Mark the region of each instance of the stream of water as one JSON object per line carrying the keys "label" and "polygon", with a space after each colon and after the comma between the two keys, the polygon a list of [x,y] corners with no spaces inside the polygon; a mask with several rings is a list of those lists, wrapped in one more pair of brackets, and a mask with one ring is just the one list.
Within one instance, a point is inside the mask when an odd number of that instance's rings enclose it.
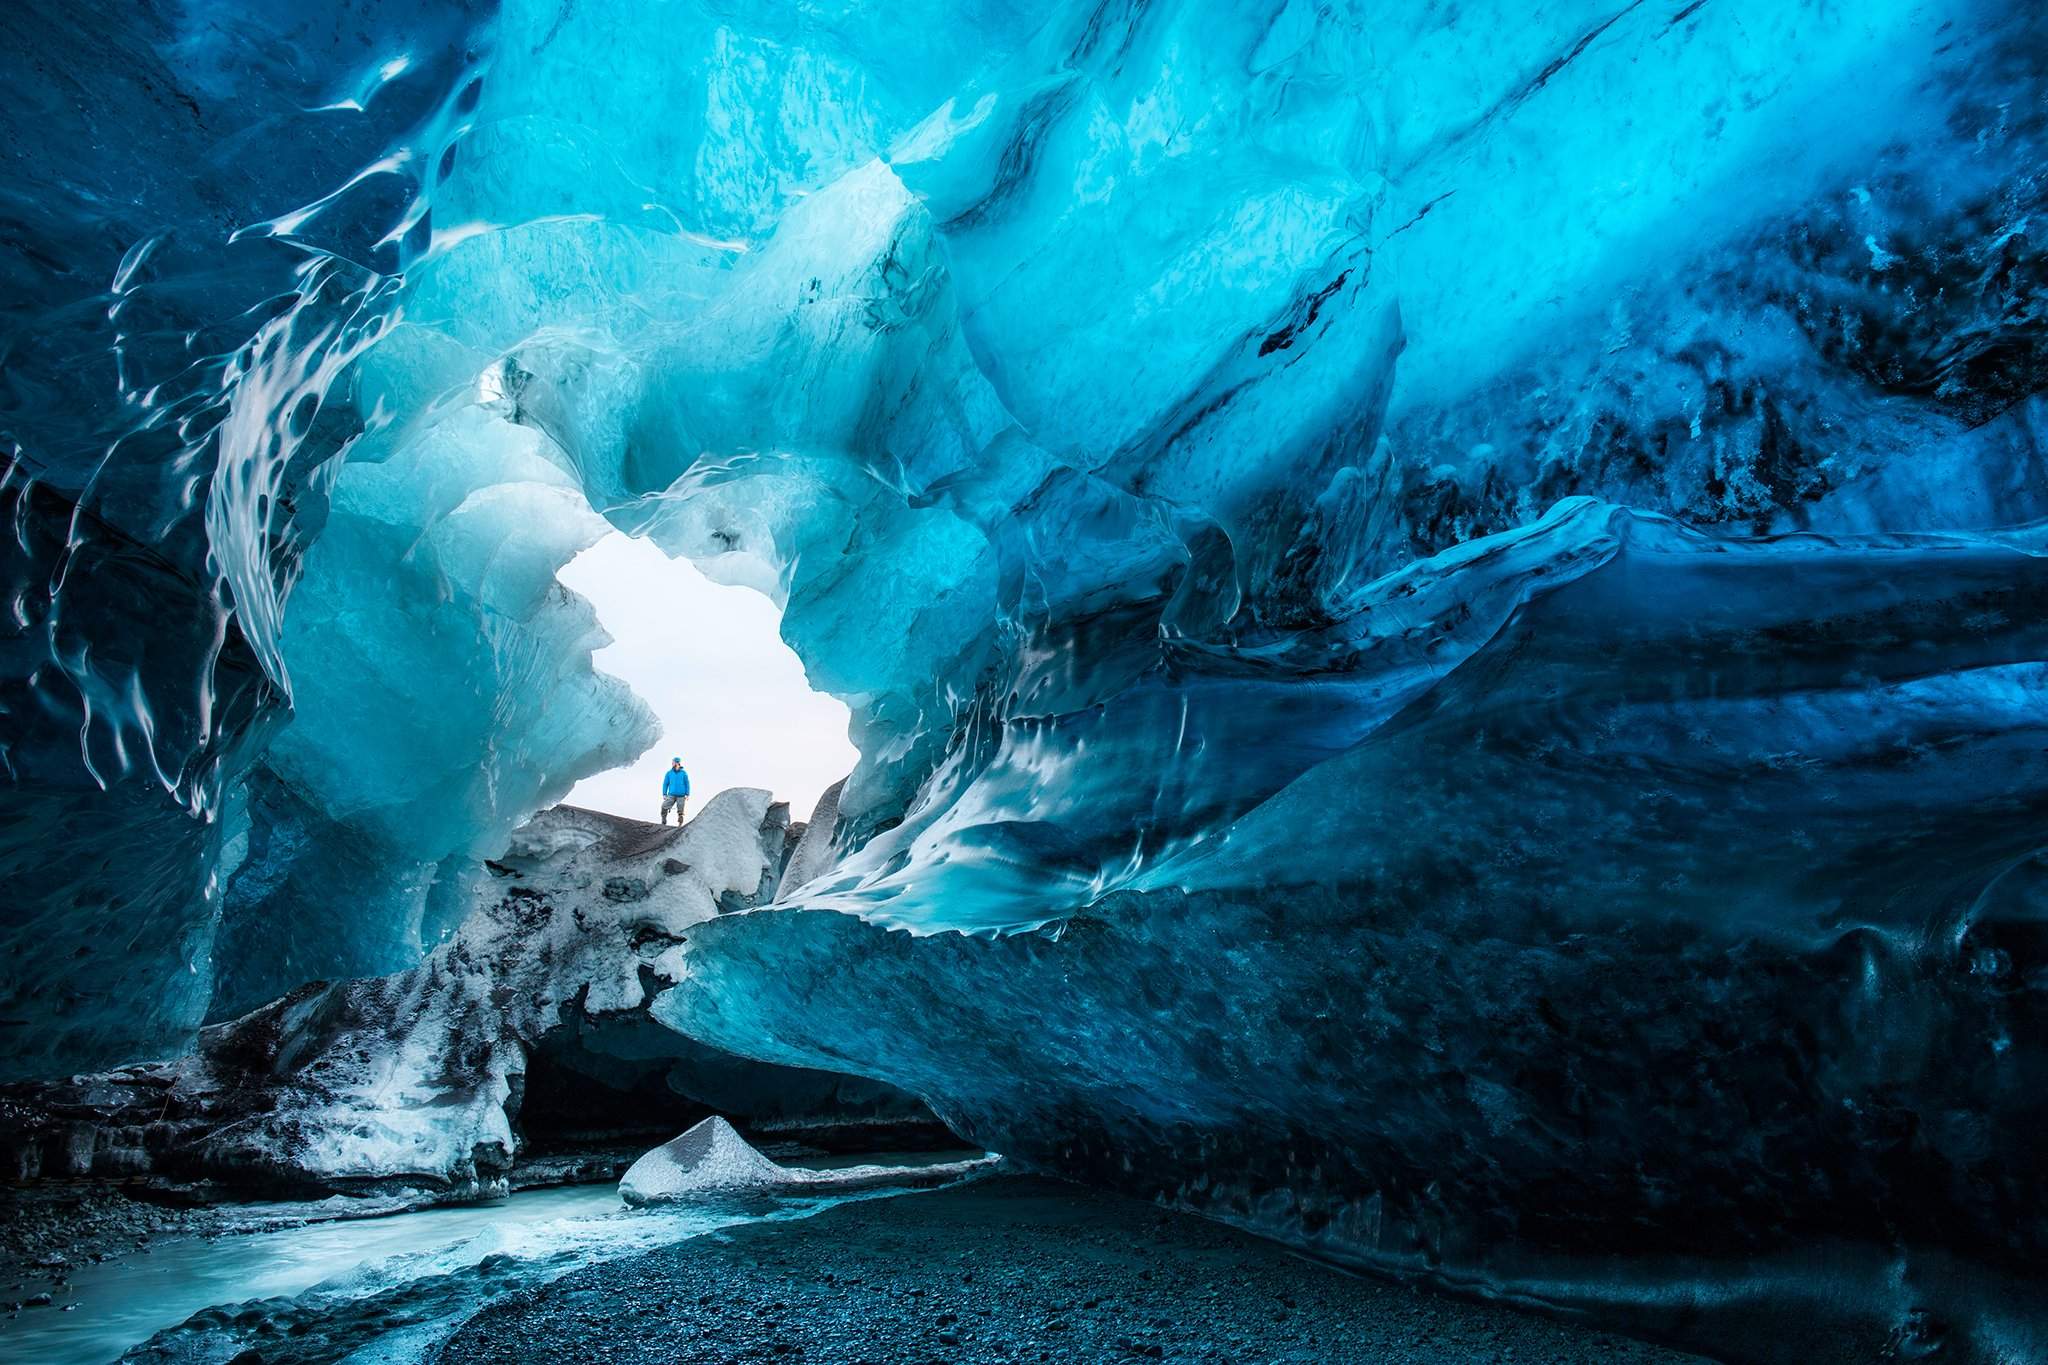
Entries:
{"label": "stream of water", "polygon": [[889,1197],[895,1190],[803,1198],[778,1195],[632,1210],[623,1205],[613,1183],[524,1191],[490,1204],[440,1207],[382,1217],[309,1224],[256,1234],[161,1239],[150,1252],[79,1267],[54,1306],[29,1309],[0,1325],[0,1360],[9,1365],[103,1365],[117,1359],[156,1362],[228,1359],[243,1343],[257,1347],[268,1365],[330,1361],[399,1362],[418,1360],[490,1297],[550,1280],[570,1269],[747,1222],[806,1216],[853,1198]]}

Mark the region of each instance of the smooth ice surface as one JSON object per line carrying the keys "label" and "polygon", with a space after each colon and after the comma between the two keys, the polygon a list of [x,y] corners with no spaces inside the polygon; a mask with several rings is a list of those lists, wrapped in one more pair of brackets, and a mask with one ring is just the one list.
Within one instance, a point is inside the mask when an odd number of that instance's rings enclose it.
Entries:
{"label": "smooth ice surface", "polygon": [[860,756],[846,737],[849,719],[845,703],[810,690],[799,660],[778,635],[779,616],[772,602],[751,589],[713,584],[686,560],[673,560],[650,543],[614,532],[582,552],[559,573],[560,582],[589,600],[612,641],[593,656],[596,668],[623,681],[646,703],[662,727],[662,739],[636,763],[585,778],[569,792],[567,803],[641,820],[657,815],[660,780],[672,754],[684,757],[698,805],[710,793],[738,786],[766,787],[799,814],[811,810],[826,787],[846,776]]}
{"label": "smooth ice surface", "polygon": [[[441,1260],[441,1273],[492,1254],[545,1254],[550,1238],[564,1242],[572,1227],[610,1226],[627,1249],[697,1230],[683,1225],[654,1230],[626,1223],[616,1193],[606,1185],[526,1191],[488,1204],[443,1207],[377,1218],[348,1219],[210,1239],[159,1239],[147,1255],[125,1255],[108,1264],[77,1268],[65,1297],[79,1308],[23,1315],[6,1324],[0,1342],[19,1359],[46,1365],[103,1365],[153,1335],[216,1305],[295,1297],[321,1284],[352,1282],[367,1289],[381,1268]],[[707,1210],[701,1222],[713,1227],[718,1219]]]}
{"label": "smooth ice surface", "polygon": [[587,613],[546,584],[591,533],[616,528],[770,598],[811,683],[848,704],[860,757],[789,906],[710,920],[664,948],[662,1019],[721,1050],[891,1080],[995,1150],[1198,1205],[1363,1264],[1783,1351],[1783,1324],[1820,1320],[1850,1352],[2039,1357],[2041,1321],[1983,1286],[2043,1253],[2043,698],[2045,20],[2019,0],[1781,4],[1131,4],[398,6],[355,0],[331,29],[275,13],[8,15],[17,78],[0,139],[25,215],[8,263],[7,672],[7,1065],[28,1074],[174,1048],[209,1006],[336,958],[385,961],[424,948],[496,831],[627,746],[638,708],[589,673]]}

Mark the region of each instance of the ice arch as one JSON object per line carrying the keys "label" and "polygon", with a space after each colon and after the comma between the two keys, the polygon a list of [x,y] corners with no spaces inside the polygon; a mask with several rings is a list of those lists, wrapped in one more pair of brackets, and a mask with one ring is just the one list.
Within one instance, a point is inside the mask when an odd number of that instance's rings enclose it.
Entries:
{"label": "ice arch", "polygon": [[[862,428],[878,419],[944,430],[968,420],[958,395],[926,373],[972,375],[939,291],[930,287],[888,328],[863,316],[914,252],[933,253],[927,218],[887,169],[874,164],[811,196],[761,251],[741,253],[585,224],[538,224],[461,243],[414,273],[404,316],[355,366],[352,399],[362,411],[410,415],[366,430],[333,473],[325,523],[287,610],[279,654],[294,689],[294,714],[247,783],[252,824],[229,848],[215,1015],[237,1011],[310,977],[392,971],[459,918],[480,864],[527,814],[652,743],[652,722],[640,703],[591,671],[590,650],[604,639],[590,610],[553,575],[612,526],[771,597],[813,683],[857,705],[861,736],[886,729],[891,742],[840,796],[846,830],[894,819],[949,740],[958,704],[945,679],[963,652],[985,650],[997,611],[989,537],[948,505],[906,496],[904,470],[864,447]],[[660,255],[669,282],[701,281],[616,315],[621,245]],[[584,261],[577,288],[521,264],[530,251]],[[779,304],[794,289],[815,303],[809,328],[791,331]],[[834,350],[836,375],[818,375],[804,357]],[[850,555],[857,540],[891,543],[892,555]],[[999,424],[999,408],[982,397],[984,426]],[[973,457],[970,429],[949,458]],[[502,286],[532,280],[532,296]]]}

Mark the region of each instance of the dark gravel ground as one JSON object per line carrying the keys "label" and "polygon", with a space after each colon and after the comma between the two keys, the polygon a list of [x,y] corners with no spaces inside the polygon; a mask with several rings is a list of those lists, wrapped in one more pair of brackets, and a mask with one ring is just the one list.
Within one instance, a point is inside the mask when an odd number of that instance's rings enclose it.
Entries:
{"label": "dark gravel ground", "polygon": [[15,1305],[40,1293],[60,1289],[78,1265],[127,1254],[146,1253],[154,1238],[211,1229],[217,1220],[211,1211],[168,1208],[132,1199],[117,1190],[83,1182],[32,1187],[0,1187],[0,1312],[12,1311]]}
{"label": "dark gravel ground", "polygon": [[441,1365],[534,1365],[539,1361],[623,1365],[722,1365],[750,1361],[885,1365],[1111,1361],[1268,1362],[1510,1362],[1514,1365],[1679,1365],[1696,1357],[1490,1305],[1467,1303],[1349,1276],[1220,1225],[1051,1181],[1015,1177],[839,1207],[805,1221],[750,1226],[586,1270],[497,1302],[469,1322],[441,1351]]}

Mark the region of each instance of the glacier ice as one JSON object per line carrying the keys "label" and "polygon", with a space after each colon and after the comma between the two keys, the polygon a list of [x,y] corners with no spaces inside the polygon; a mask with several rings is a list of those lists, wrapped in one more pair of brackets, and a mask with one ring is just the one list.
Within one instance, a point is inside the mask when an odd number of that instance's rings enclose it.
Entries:
{"label": "glacier ice", "polygon": [[783,1169],[749,1145],[722,1117],[712,1116],[700,1121],[684,1133],[640,1157],[620,1180],[620,1195],[626,1203],[637,1206],[704,1193],[773,1186],[781,1177]]}
{"label": "glacier ice", "polygon": [[215,956],[214,1017],[237,1015],[309,979],[378,975],[403,969],[455,928],[468,904],[468,883],[530,812],[555,802],[581,777],[632,760],[656,742],[654,717],[618,680],[592,672],[590,652],[609,641],[585,602],[556,583],[555,571],[606,529],[554,464],[536,454],[536,434],[480,407],[468,407],[382,462],[345,464],[330,491],[324,531],[305,559],[281,643],[291,669],[293,713],[247,780],[246,856],[231,867]]}
{"label": "glacier ice", "polygon": [[2043,203],[2048,20],[2020,0],[1434,6],[1176,0],[1100,5],[350,4],[331,28],[265,3],[162,15],[9,13],[8,169],[21,201],[9,238],[6,732],[4,1068],[21,1076],[165,1055],[198,1026],[316,975],[386,979],[437,961],[505,836],[574,780],[647,742],[644,713],[588,667],[598,627],[551,575],[607,526],[772,596],[813,684],[848,701],[863,759],[802,845],[781,906],[706,920],[665,955],[653,1015],[716,1055],[869,1076],[917,1094],[963,1134],[1025,1161],[1182,1200],[1362,1264],[1716,1338],[1798,1302],[1872,1350],[2039,1356],[2044,1324],[1983,1287],[2041,1254],[2042,823]]}
{"label": "glacier ice", "polygon": [[[5,17],[7,214],[4,430],[6,543],[5,767],[12,796],[0,856],[16,895],[5,918],[7,1075],[148,1055],[189,1034],[209,1006],[212,938],[221,909],[224,789],[252,762],[282,698],[277,635],[299,552],[318,520],[320,470],[361,424],[343,395],[323,401],[386,325],[400,290],[397,272],[432,243],[425,194],[440,152],[474,109],[488,16],[480,7],[350,1],[321,26],[287,5],[261,3],[160,12],[110,5],[13,7]],[[384,75],[399,50],[414,58]]]}
{"label": "glacier ice", "polygon": [[534,1129],[563,1119],[542,1109],[536,1083],[543,1067],[570,1067],[582,1078],[578,1119],[590,1122],[607,1090],[631,1091],[640,1129],[715,1111],[737,1115],[755,1131],[832,1142],[866,1132],[883,1138],[931,1122],[921,1104],[881,1082],[750,1061],[659,1029],[634,1029],[654,995],[675,979],[686,936],[707,920],[772,898],[793,843],[786,809],[762,790],[720,792],[685,829],[667,828],[559,806],[522,825],[467,896],[473,908],[450,939],[412,967],[385,976],[303,984],[242,1016],[202,1029],[190,1054],[163,1063],[0,1089],[0,1158],[11,1177],[104,1175],[261,1190],[357,1190],[392,1186],[471,1194],[499,1191]]}
{"label": "glacier ice", "polygon": [[[1319,648],[1331,711],[1362,733],[1254,809],[1039,927],[996,934],[892,933],[885,918],[794,906],[705,926],[655,1013],[692,1037],[789,1065],[845,1057],[927,1099],[953,1130],[1016,1157],[1192,1203],[1367,1266],[1575,1301],[1559,1251],[1630,1257],[1636,1322],[1680,1335],[1719,1291],[1651,1290],[1690,1258],[1726,1257],[1728,1280],[1767,1277],[1759,1251],[1804,1236],[1955,1246],[2004,1262],[2042,1215],[2029,1171],[2041,1100],[2038,867],[2030,855],[2042,810],[2040,625],[2048,570],[2037,535],[2009,544],[1963,539],[1721,541],[1583,501],[1518,532],[1461,546],[1394,576]],[[1800,1274],[1798,1292],[1840,1295],[1877,1319],[1826,1328],[1869,1347],[1917,1310],[1966,1317],[1971,1301],[1909,1259],[1903,1288],[1869,1265],[1853,1285]],[[1944,1328],[1993,1359],[2001,1325]],[[1469,613],[1467,638],[1440,629],[1445,599]],[[1761,1285],[1760,1307],[1785,1313],[1787,1291]],[[890,881],[898,902],[925,893],[908,874]],[[1631,1284],[1617,1268],[1594,1295]]]}

